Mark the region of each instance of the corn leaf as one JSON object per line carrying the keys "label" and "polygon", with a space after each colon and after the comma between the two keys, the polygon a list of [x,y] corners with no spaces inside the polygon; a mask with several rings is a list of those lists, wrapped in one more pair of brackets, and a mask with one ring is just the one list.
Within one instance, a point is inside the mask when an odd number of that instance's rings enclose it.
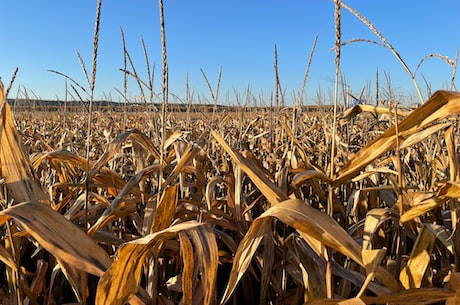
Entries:
{"label": "corn leaf", "polygon": [[193,221],[190,221],[171,226],[165,229],[124,244],[119,248],[116,254],[117,257],[111,266],[102,276],[98,284],[96,295],[96,305],[122,305],[128,302],[137,291],[141,280],[140,275],[145,255],[152,246],[159,242],[175,237],[179,232],[189,230],[196,229],[204,224]]}
{"label": "corn leaf", "polygon": [[78,227],[69,221],[63,216],[53,210],[47,205],[36,202],[26,202],[11,207],[0,212],[0,225],[12,218],[23,227],[25,231],[31,235],[36,240],[48,251],[56,257],[77,269],[99,276],[111,265],[111,260],[106,252],[89,237]]}
{"label": "corn leaf", "polygon": [[32,168],[29,158],[24,152],[20,136],[15,126],[9,104],[3,98],[3,84],[0,89],[0,99],[1,104],[0,111],[0,175],[5,181],[6,187],[10,196],[16,204],[27,201],[34,201],[48,203],[48,197],[46,193],[43,189]]}
{"label": "corn leaf", "polygon": [[[411,136],[419,132],[437,120],[443,119],[451,115],[460,113],[460,93],[445,91],[436,91],[432,97],[421,106],[409,114],[403,121],[398,124],[399,138],[399,145],[403,146],[406,139]],[[347,164],[340,168],[332,185],[339,185],[343,183],[359,173],[363,168],[376,159],[392,149],[396,148],[396,127],[392,127],[384,132],[384,133],[372,141],[350,158]],[[423,140],[422,138],[417,138],[417,142]],[[412,143],[416,143],[415,139]]]}
{"label": "corn leaf", "polygon": [[283,193],[283,191],[279,187],[266,177],[262,170],[255,164],[248,159],[244,157],[237,151],[231,148],[220,135],[216,131],[212,131],[213,136],[231,157],[251,179],[265,196],[270,203],[274,205],[283,200],[287,199],[287,195]]}
{"label": "corn leaf", "polygon": [[427,267],[430,261],[430,256],[433,249],[436,236],[433,231],[428,229],[429,224],[425,224],[422,229],[418,236],[408,261],[407,265],[401,271],[400,276],[400,280],[402,284],[406,289],[413,288],[420,288]]}

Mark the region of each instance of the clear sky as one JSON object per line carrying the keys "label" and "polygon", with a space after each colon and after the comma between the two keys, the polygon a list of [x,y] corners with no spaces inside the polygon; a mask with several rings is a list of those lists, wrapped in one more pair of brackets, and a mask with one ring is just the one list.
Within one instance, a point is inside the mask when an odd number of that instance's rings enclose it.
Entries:
{"label": "clear sky", "polygon": [[[312,45],[317,34],[318,40],[311,67],[305,94],[305,103],[313,103],[320,88],[327,99],[333,87],[334,67],[334,4],[327,0],[252,0],[215,1],[207,0],[164,0],[165,12],[170,92],[182,98],[185,94],[186,73],[195,102],[212,99],[200,70],[205,72],[212,86],[216,86],[219,69],[223,67],[219,103],[235,103],[235,95],[243,96],[248,86],[256,99],[262,96],[267,103],[275,88],[274,63],[274,44],[278,47],[279,74],[281,85],[286,94],[286,103],[290,103],[295,92],[300,90]],[[89,71],[91,70],[92,48],[96,0],[16,0],[3,2],[1,8],[0,76],[7,87],[16,66],[19,72],[9,98],[33,96],[45,99],[64,99],[65,81],[63,77],[47,70],[53,69],[68,75],[87,88],[87,84],[76,54],[80,53]],[[460,44],[460,24],[458,19],[460,1],[456,0],[384,0],[349,0],[343,1],[370,20],[395,48],[413,71],[424,56],[437,52],[454,60]],[[113,1],[103,0],[102,7],[99,53],[97,69],[95,100],[109,96],[114,102],[122,99],[115,89],[123,91],[123,55],[120,28],[124,30],[127,48],[132,58],[137,72],[143,80],[147,81],[145,62],[141,42],[143,36],[151,65],[155,65],[154,91],[161,92],[161,50],[158,2],[150,0]],[[415,97],[415,90],[409,77],[389,49],[363,42],[346,45],[342,50],[341,68],[348,86],[357,95],[367,84],[374,93],[377,67],[381,86],[386,87],[385,72],[391,81],[391,86],[398,94]],[[415,75],[424,95],[427,91],[426,83],[430,85],[432,91],[449,88],[453,68],[440,59],[433,58],[423,63]],[[378,41],[377,37],[350,12],[342,10],[342,42],[354,38],[362,38]],[[128,97],[140,94],[133,78],[128,84]]]}

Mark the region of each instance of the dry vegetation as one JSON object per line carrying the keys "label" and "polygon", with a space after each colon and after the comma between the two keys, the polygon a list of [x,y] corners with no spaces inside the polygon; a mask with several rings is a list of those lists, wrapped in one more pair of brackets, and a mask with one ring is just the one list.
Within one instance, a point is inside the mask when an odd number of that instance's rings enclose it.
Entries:
{"label": "dry vegetation", "polygon": [[[212,131],[206,114],[196,114],[188,119],[182,114],[171,113],[166,120],[165,163],[160,165],[159,131],[152,122],[159,121],[157,113],[127,113],[130,126],[121,129],[124,113],[94,112],[90,162],[84,157],[87,121],[78,113],[16,113],[16,130],[8,104],[3,104],[1,110],[1,174],[3,178],[2,207],[1,282],[2,304],[60,304],[73,302],[107,304],[149,304],[154,300],[159,304],[213,304],[221,300],[230,304],[302,304],[306,302],[335,303],[342,298],[361,303],[430,303],[447,299],[458,300],[459,264],[458,201],[460,186],[458,182],[457,117],[452,115],[460,112],[460,94],[439,91],[421,107],[409,113],[360,105],[342,114],[338,124],[334,176],[329,178],[332,113],[298,113],[294,121],[290,110],[274,112],[217,113],[215,127]],[[159,170],[164,177],[159,186]]]}
{"label": "dry vegetation", "polygon": [[[167,99],[161,111],[129,112],[92,111],[68,112],[12,112],[0,86],[0,172],[2,187],[0,193],[0,304],[186,304],[403,304],[460,303],[460,261],[459,202],[460,192],[458,115],[460,111],[460,93],[439,90],[416,109],[403,109],[395,103],[382,107],[358,105],[345,111],[318,108],[318,112],[305,112],[300,108],[240,108],[235,111],[193,112],[193,104],[188,104],[186,113],[167,112]],[[367,19],[336,0],[337,68],[340,60],[340,6],[345,7],[363,21],[408,69],[395,50]],[[98,12],[92,75],[88,78],[91,103],[96,70]],[[163,81],[167,78],[166,53],[163,62]],[[218,97],[218,85],[215,91],[209,86],[214,103]],[[163,93],[167,97],[167,81],[163,82]]]}

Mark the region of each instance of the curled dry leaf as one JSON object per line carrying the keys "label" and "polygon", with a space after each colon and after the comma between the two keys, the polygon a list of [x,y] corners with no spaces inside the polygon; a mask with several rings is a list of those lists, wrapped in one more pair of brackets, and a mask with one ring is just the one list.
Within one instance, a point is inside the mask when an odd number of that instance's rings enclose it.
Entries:
{"label": "curled dry leaf", "polygon": [[48,197],[35,175],[30,162],[29,158],[25,153],[22,147],[20,136],[15,126],[9,104],[3,98],[3,84],[0,89],[1,94],[0,119],[0,175],[5,181],[8,192],[15,203],[19,203],[27,201],[31,201],[48,202]]}
{"label": "curled dry leaf", "polygon": [[283,200],[287,199],[287,196],[279,187],[266,177],[265,173],[255,164],[248,159],[244,157],[237,151],[230,147],[218,133],[212,130],[212,135],[232,158],[251,179],[265,196],[270,203],[274,205]]}
{"label": "curled dry leaf", "polygon": [[414,288],[420,288],[428,266],[430,262],[430,259],[436,239],[439,237],[441,241],[445,244],[448,249],[453,249],[453,244],[451,239],[446,237],[447,234],[445,228],[441,226],[433,224],[425,223],[417,237],[416,241],[406,266],[401,270],[400,277],[401,284],[407,289]]}
{"label": "curled dry leaf", "polygon": [[241,242],[235,255],[234,262],[227,287],[222,300],[221,304],[226,303],[242,276],[248,267],[250,262],[266,231],[267,227],[271,227],[271,221],[274,216],[284,223],[302,232],[349,257],[362,266],[364,265],[361,256],[361,248],[348,234],[348,233],[329,216],[309,206],[303,201],[295,199],[288,199],[269,209],[254,221],[245,236]]}
{"label": "curled dry leaf", "polygon": [[82,270],[95,275],[101,276],[111,264],[111,260],[107,253],[78,227],[69,221],[63,216],[53,210],[48,206],[41,203],[33,202],[26,202],[11,207],[0,212],[0,225],[12,218],[23,227],[25,231],[31,235],[36,240],[48,251],[56,257],[77,269]]}
{"label": "curled dry leaf", "polygon": [[[362,112],[367,112],[375,114],[390,114],[395,115],[395,111],[390,110],[389,108],[370,105],[364,104],[359,104],[347,110],[341,115],[341,119],[344,119],[349,120],[353,118],[357,115]],[[397,114],[406,117],[412,112],[408,111],[402,111],[398,110]]]}
{"label": "curled dry leaf", "polygon": [[413,200],[412,204],[412,208],[403,214],[400,219],[402,222],[406,222],[429,212],[445,203],[451,199],[456,199],[460,198],[460,183],[459,183],[449,181],[442,184],[439,188],[436,193],[424,193],[418,192],[414,193],[411,197]]}
{"label": "curled dry leaf", "polygon": [[90,171],[88,175],[90,181],[92,177],[101,170],[101,169],[110,159],[121,147],[123,143],[130,139],[130,140],[135,141],[143,147],[157,159],[160,160],[160,154],[154,145],[147,136],[138,130],[134,129],[134,130],[125,131],[118,136],[109,144],[104,153],[99,159],[93,166]]}
{"label": "curled dry leaf", "polygon": [[204,269],[201,273],[208,273],[204,283],[205,299],[205,304],[210,305],[213,298],[215,278],[217,271],[218,255],[215,240],[207,233],[206,224],[190,221],[171,226],[165,229],[124,244],[119,248],[116,254],[117,257],[114,262],[101,278],[98,285],[96,296],[96,305],[122,305],[128,302],[130,299],[138,290],[141,278],[141,271],[145,256],[151,248],[168,239],[176,237],[181,232],[187,232],[195,230],[200,230],[197,234],[202,235],[199,237],[200,245],[195,242],[195,247],[200,246],[202,258],[205,262],[204,268],[208,267],[210,270]]}
{"label": "curled dry leaf", "polygon": [[[445,91],[437,91],[432,97],[421,106],[409,114],[403,121],[398,124],[399,138],[399,145],[403,146],[406,139],[427,127],[435,121],[446,118],[452,115],[460,113],[460,93]],[[384,132],[384,133],[369,143],[349,159],[348,163],[339,169],[334,180],[333,185],[340,185],[359,173],[363,168],[376,159],[392,149],[396,148],[396,127],[392,127]],[[417,137],[417,141],[410,141],[413,144],[424,139]]]}
{"label": "curled dry leaf", "polygon": [[[153,173],[158,173],[159,169],[159,164],[155,164],[150,166],[146,167],[130,179],[112,202],[110,206],[105,210],[101,217],[99,217],[97,221],[91,228],[88,232],[91,235],[95,233],[99,229],[109,221],[111,220],[113,215],[119,212],[125,201],[125,197],[135,189],[143,177],[149,175]],[[120,217],[122,215],[116,215]]]}

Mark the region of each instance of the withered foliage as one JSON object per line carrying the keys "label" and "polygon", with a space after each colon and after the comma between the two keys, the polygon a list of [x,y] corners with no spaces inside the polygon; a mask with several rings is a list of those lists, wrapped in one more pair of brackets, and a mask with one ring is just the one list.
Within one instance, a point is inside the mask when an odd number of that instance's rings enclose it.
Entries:
{"label": "withered foliage", "polygon": [[[460,241],[458,228],[460,185],[458,169],[458,115],[460,111],[460,94],[439,90],[420,107],[411,111],[361,105],[338,114],[335,161],[330,161],[333,113],[283,110],[274,113],[263,109],[216,113],[212,123],[206,113],[184,114],[170,113],[166,120],[166,136],[162,137],[157,112],[138,113],[95,112],[89,161],[85,156],[86,120],[80,113],[12,113],[8,103],[2,103],[0,117],[0,170],[2,181],[0,221],[0,300],[2,304],[220,304],[364,304],[379,303],[422,304],[444,302],[454,304],[460,300]],[[126,114],[128,125],[123,129],[120,123]]]}

